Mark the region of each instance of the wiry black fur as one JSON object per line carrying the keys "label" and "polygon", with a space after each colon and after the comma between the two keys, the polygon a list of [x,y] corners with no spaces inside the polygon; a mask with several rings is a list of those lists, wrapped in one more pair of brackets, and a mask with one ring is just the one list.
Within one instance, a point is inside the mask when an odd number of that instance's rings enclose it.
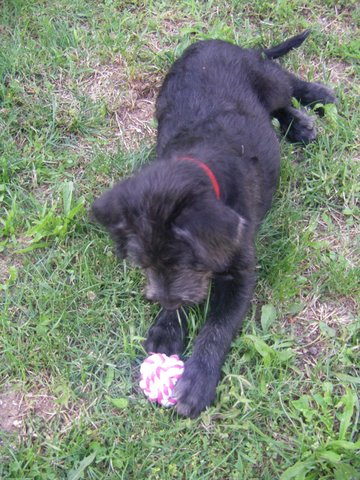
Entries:
{"label": "wiry black fur", "polygon": [[[225,356],[249,306],[255,282],[255,257],[254,244],[257,228],[270,207],[279,172],[279,143],[271,122],[272,117],[278,118],[282,130],[291,141],[309,142],[315,138],[314,125],[304,111],[294,109],[290,102],[294,95],[302,104],[335,102],[334,94],[322,85],[302,81],[268,58],[280,56],[300,44],[308,35],[304,33],[264,52],[244,49],[220,40],[204,41],[191,45],[175,63],[166,77],[157,100],[156,115],[158,122],[157,159],[134,176],[118,184],[94,202],[93,211],[98,221],[107,227],[116,243],[120,256],[129,258],[145,269],[148,278],[147,297],[162,304],[163,309],[150,331],[145,345],[148,351],[170,354],[181,353],[186,326],[184,313],[180,310],[180,324],[176,309],[181,306],[204,301],[211,280],[212,286],[209,316],[195,342],[191,358],[187,360],[183,376],[176,385],[177,411],[186,416],[195,417],[214,400],[216,387]],[[218,201],[209,177],[196,163],[182,159],[186,155],[206,163],[215,174],[221,190],[221,197]]]}

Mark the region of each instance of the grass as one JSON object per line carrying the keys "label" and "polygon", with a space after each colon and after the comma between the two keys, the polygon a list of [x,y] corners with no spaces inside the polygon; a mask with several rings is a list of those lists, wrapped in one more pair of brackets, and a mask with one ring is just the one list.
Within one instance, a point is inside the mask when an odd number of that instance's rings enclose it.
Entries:
{"label": "grass", "polygon": [[[359,10],[355,2],[282,2],[208,1],[152,2],[61,0],[53,1],[9,0],[2,6],[0,21],[0,296],[0,479],[111,479],[115,478],[178,479],[360,479],[359,394],[359,293],[359,163],[358,159],[359,91],[355,80],[357,75]],[[305,147],[282,142],[282,167],[280,183],[272,211],[266,219],[258,238],[258,283],[252,307],[226,361],[215,404],[194,421],[178,418],[174,412],[149,405],[137,387],[138,368],[145,354],[140,344],[158,308],[143,301],[143,274],[116,261],[107,235],[89,221],[88,210],[94,197],[118,179],[129,174],[153,155],[155,126],[152,117],[155,94],[168,67],[190,42],[215,36],[248,46],[271,45],[309,26],[313,33],[303,46],[282,60],[285,66],[311,80],[323,81],[335,88],[339,99],[338,112],[330,107],[322,119],[317,119],[318,141]],[[191,313],[191,339],[195,336],[204,315],[201,307]]]}

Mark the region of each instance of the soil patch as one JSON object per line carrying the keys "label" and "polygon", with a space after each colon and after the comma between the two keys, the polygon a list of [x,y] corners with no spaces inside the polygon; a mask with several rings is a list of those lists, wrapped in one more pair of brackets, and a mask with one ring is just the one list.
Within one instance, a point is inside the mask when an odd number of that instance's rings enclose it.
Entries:
{"label": "soil patch", "polygon": [[30,392],[26,392],[9,385],[0,394],[0,443],[1,441],[1,434],[16,434],[20,437],[31,436],[36,437],[39,430],[47,429],[53,420],[57,420],[61,425],[60,430],[65,431],[78,415],[79,413],[77,408],[70,404],[66,406],[60,404],[55,396],[50,393],[46,388],[39,388],[38,391],[34,389]]}
{"label": "soil patch", "polygon": [[307,365],[311,367],[315,366],[319,357],[324,357],[324,352],[328,352],[331,347],[332,342],[329,342],[329,336],[337,336],[342,326],[352,323],[356,315],[357,306],[354,300],[347,298],[327,302],[322,301],[318,298],[315,298],[310,301],[303,302],[308,304],[304,310],[296,316],[286,319],[293,327],[294,335],[298,344],[294,347],[298,358],[298,366],[305,370]]}
{"label": "soil patch", "polygon": [[110,124],[114,134],[110,144],[120,142],[128,150],[136,149],[145,140],[154,140],[155,134],[155,127],[153,121],[156,95],[160,85],[160,81],[157,75],[150,73],[137,74],[136,76],[131,76],[123,59],[119,58],[109,64],[95,66],[93,73],[82,82],[81,89],[95,101],[104,101],[110,116]]}

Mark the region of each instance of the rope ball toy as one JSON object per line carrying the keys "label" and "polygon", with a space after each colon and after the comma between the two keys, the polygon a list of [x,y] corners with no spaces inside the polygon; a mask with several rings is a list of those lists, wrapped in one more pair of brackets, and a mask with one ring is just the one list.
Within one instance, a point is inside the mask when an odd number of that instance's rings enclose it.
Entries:
{"label": "rope ball toy", "polygon": [[168,356],[161,353],[153,353],[143,361],[140,368],[141,378],[140,383],[140,387],[151,402],[155,402],[165,407],[169,407],[176,404],[176,400],[172,395],[176,383],[182,375],[184,368],[184,362],[180,360],[177,355]]}

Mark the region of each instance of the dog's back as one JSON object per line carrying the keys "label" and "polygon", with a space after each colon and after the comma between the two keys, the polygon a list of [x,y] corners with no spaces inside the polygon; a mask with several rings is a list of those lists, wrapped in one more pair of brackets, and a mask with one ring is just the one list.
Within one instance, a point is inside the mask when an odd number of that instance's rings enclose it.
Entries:
{"label": "dog's back", "polygon": [[[258,51],[244,49],[220,40],[199,41],[189,47],[171,69],[166,78],[159,94],[156,111],[158,123],[158,139],[157,148],[158,158],[170,160],[183,152],[189,153],[208,162],[221,178],[223,166],[228,178],[225,184],[223,195],[225,202],[235,209],[246,209],[246,189],[251,188],[251,212],[245,212],[256,221],[260,220],[270,206],[273,192],[276,187],[279,164],[279,147],[275,133],[269,120],[270,111],[281,107],[281,102],[290,102],[291,94],[290,86],[285,73]],[[253,201],[256,192],[259,199],[257,209]],[[253,186],[254,177],[259,182]],[[279,82],[283,87],[279,93]]]}

